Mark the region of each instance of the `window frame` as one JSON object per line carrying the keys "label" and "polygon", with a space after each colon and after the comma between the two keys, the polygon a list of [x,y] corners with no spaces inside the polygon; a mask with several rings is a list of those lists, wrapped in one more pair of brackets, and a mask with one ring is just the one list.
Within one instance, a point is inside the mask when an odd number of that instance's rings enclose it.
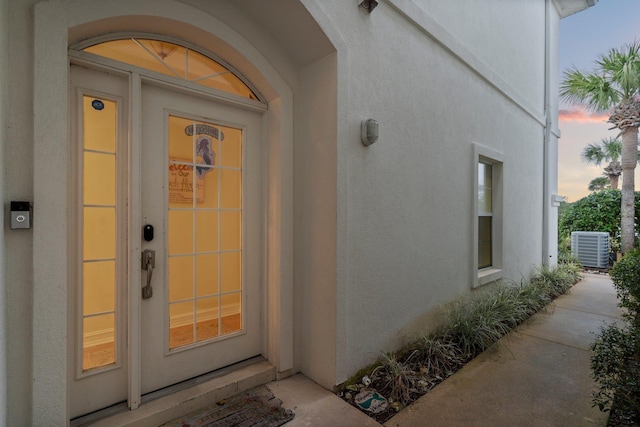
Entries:
{"label": "window frame", "polygon": [[[502,153],[477,143],[473,143],[473,184],[473,188],[472,243],[472,287],[476,288],[503,278],[503,167],[504,157]],[[478,176],[480,163],[484,163],[492,166],[492,193],[491,216],[492,220],[491,229],[491,256],[492,262],[490,266],[483,268],[478,268],[479,244],[479,218],[481,214],[479,210],[479,181]],[[487,216],[484,211],[481,216]]]}

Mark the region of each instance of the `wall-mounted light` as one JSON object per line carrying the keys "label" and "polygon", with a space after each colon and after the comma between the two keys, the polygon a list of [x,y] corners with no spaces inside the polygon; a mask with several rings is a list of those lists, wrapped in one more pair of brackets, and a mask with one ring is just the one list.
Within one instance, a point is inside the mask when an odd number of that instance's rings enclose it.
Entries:
{"label": "wall-mounted light", "polygon": [[551,205],[555,207],[559,207],[563,201],[566,201],[565,197],[560,195],[554,194],[553,196],[552,194]]}
{"label": "wall-mounted light", "polygon": [[367,119],[362,121],[361,126],[361,141],[364,146],[368,146],[374,143],[378,140],[378,131],[379,126],[377,121],[373,119]]}
{"label": "wall-mounted light", "polygon": [[366,10],[370,13],[373,11],[378,4],[378,0],[363,0],[359,3],[359,7],[360,7]]}

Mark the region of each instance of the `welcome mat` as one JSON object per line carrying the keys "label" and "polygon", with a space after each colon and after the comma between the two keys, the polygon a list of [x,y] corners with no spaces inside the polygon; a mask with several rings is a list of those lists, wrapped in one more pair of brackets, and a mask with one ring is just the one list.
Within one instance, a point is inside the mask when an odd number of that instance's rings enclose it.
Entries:
{"label": "welcome mat", "polygon": [[261,386],[219,402],[180,418],[164,424],[160,427],[278,427],[293,419],[295,414],[291,411],[282,408],[282,402],[274,396],[272,392],[265,386]]}

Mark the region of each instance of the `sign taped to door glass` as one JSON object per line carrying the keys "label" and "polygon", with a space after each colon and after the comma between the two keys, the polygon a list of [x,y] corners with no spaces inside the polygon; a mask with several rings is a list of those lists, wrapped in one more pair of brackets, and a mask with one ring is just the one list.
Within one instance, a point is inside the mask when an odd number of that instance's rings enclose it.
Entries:
{"label": "sign taped to door glass", "polygon": [[168,181],[169,189],[169,202],[176,203],[185,203],[192,204],[194,195],[194,182],[195,184],[196,203],[203,203],[204,199],[204,179],[196,176],[194,181],[194,166],[186,163],[184,159],[171,159],[169,166],[169,177]]}
{"label": "sign taped to door glass", "polygon": [[193,187],[195,183],[196,204],[204,203],[204,180],[206,175],[214,170],[216,155],[214,147],[218,140],[224,139],[224,134],[215,127],[203,124],[185,126],[184,133],[188,136],[193,136],[195,130],[196,141],[195,146],[196,162],[195,166],[187,159],[171,158],[169,166],[169,202],[178,203],[192,204],[194,195]]}
{"label": "sign taped to door glass", "polygon": [[204,176],[208,173],[212,171],[215,164],[215,157],[216,155],[213,149],[213,144],[210,138],[206,136],[198,138],[196,145],[196,155],[197,163],[199,164],[196,168],[197,177],[200,179],[204,179]]}

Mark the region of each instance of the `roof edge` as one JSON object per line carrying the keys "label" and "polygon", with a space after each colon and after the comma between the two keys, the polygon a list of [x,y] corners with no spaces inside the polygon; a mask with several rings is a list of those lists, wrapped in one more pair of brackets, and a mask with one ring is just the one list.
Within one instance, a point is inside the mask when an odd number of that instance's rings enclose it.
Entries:
{"label": "roof edge", "polygon": [[587,9],[597,4],[599,0],[552,0],[559,14],[560,18],[564,18]]}

